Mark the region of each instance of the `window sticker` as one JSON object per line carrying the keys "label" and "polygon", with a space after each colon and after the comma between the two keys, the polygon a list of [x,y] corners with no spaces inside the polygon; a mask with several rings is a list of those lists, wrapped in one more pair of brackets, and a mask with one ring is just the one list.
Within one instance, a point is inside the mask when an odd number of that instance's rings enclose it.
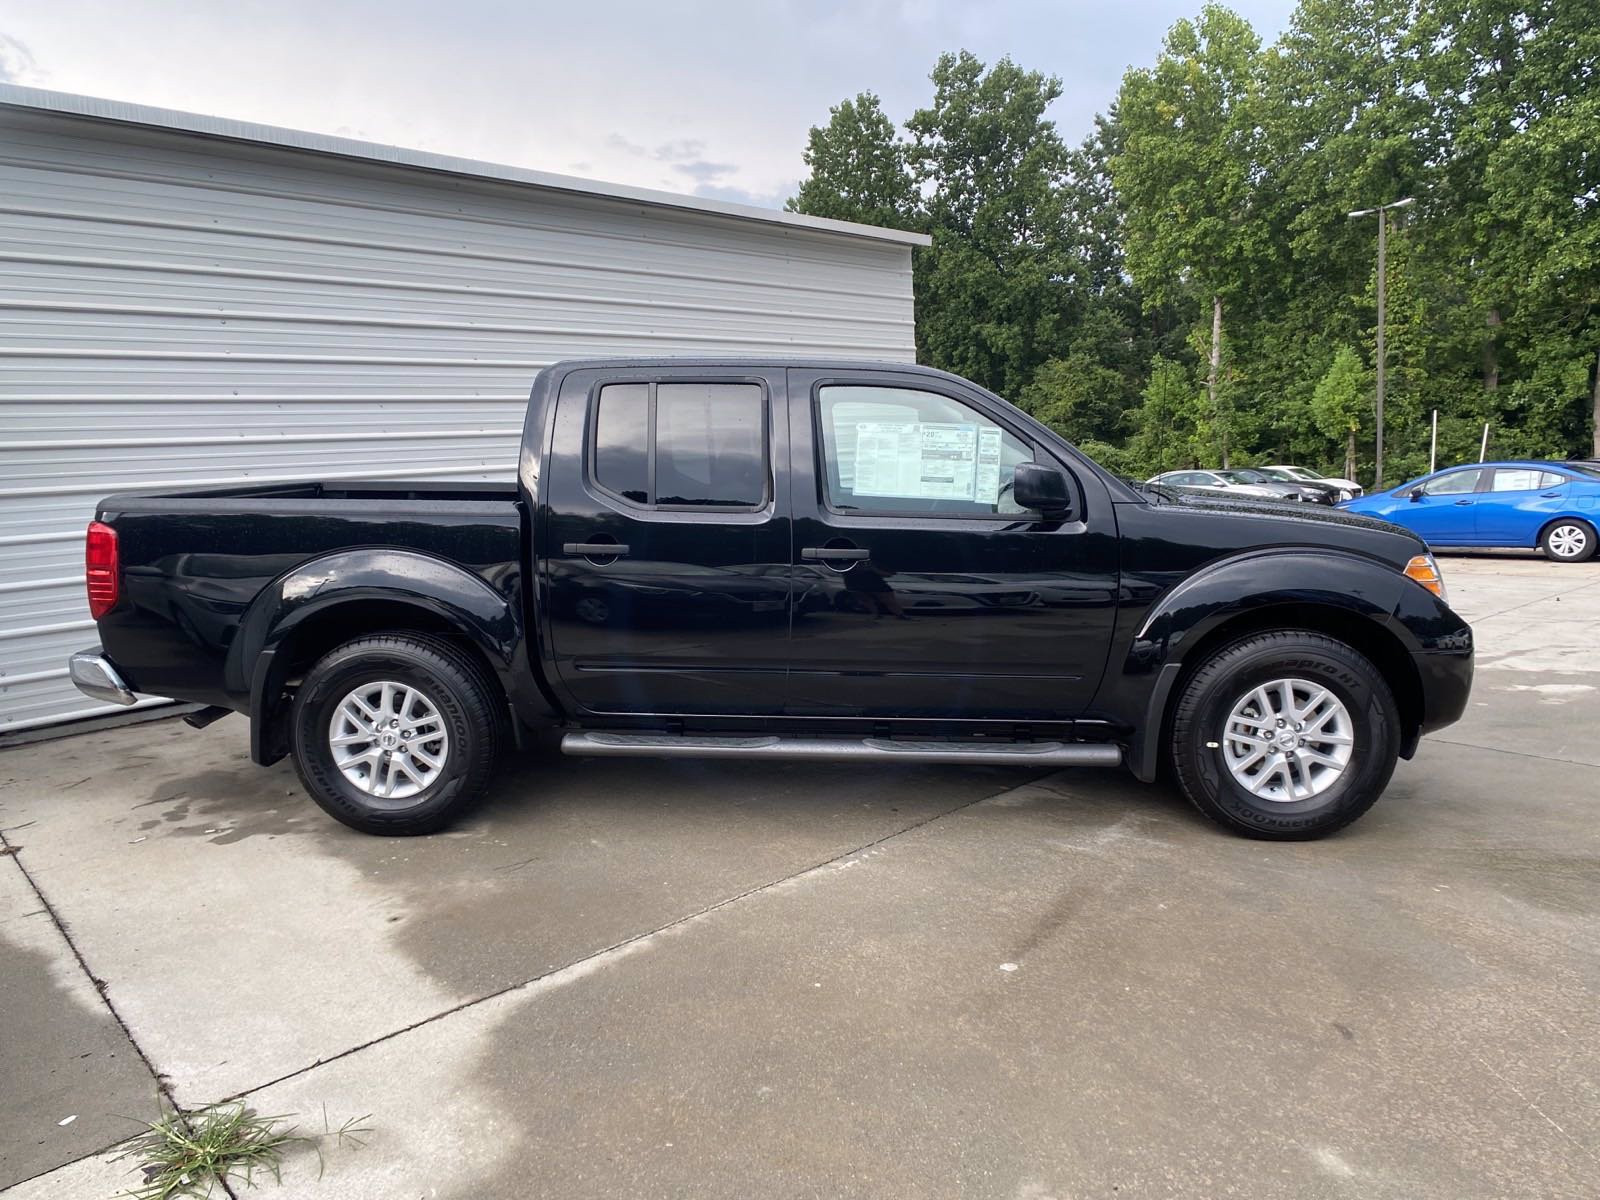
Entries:
{"label": "window sticker", "polygon": [[986,426],[978,429],[978,441],[974,499],[978,504],[999,505],[1001,455],[1003,434],[1001,428],[994,426]]}
{"label": "window sticker", "polygon": [[[979,456],[977,425],[967,423],[861,421],[857,423],[853,487],[854,495],[926,500],[974,500]],[[989,489],[998,498],[998,438],[994,446],[994,480]]]}
{"label": "window sticker", "polygon": [[908,418],[914,419],[917,411],[910,405],[872,401],[846,401],[832,404],[831,413],[839,487],[846,492],[855,493],[855,465],[857,454],[858,427],[863,423],[904,424]]}

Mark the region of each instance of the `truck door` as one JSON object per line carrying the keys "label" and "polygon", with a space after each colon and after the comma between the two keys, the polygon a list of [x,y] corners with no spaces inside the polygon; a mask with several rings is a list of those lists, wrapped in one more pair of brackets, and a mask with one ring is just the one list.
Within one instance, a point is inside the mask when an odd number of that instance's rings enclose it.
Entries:
{"label": "truck door", "polygon": [[605,714],[773,714],[781,711],[788,655],[791,525],[786,488],[777,487],[788,459],[784,406],[784,372],[729,368],[577,370],[566,377],[558,400],[544,515],[541,605],[560,687],[576,709]]}
{"label": "truck door", "polygon": [[[1113,633],[1119,552],[1110,497],[1093,474],[1060,461],[991,397],[948,380],[916,373],[790,370],[789,376],[796,555],[789,714],[958,719],[1062,720],[1083,712],[1099,684]],[[1017,464],[1029,460],[1063,468],[1079,497],[1069,521],[1047,521],[1011,501],[1011,477]]]}

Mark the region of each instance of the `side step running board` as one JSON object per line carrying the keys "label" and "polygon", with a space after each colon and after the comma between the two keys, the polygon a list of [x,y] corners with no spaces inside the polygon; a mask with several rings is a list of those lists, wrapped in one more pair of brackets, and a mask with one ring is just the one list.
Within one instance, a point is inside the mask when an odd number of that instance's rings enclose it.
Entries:
{"label": "side step running board", "polygon": [[1024,766],[1118,766],[1123,757],[1119,746],[1099,743],[1034,742],[990,743],[876,738],[678,735],[647,733],[577,732],[564,735],[561,742],[562,753],[579,756],[793,759],[823,761],[889,761],[954,764],[1004,764]]}

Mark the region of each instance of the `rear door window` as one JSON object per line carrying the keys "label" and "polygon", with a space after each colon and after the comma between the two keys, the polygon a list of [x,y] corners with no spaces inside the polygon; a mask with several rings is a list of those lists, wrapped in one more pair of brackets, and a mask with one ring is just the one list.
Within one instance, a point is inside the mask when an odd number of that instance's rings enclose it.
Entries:
{"label": "rear door window", "polygon": [[673,509],[760,509],[768,500],[770,475],[764,390],[759,384],[738,382],[609,383],[598,390],[591,417],[591,478],[601,490],[637,505]]}
{"label": "rear door window", "polygon": [[1516,492],[1537,490],[1542,487],[1556,486],[1543,480],[1559,481],[1559,477],[1553,474],[1530,468],[1496,468],[1491,486],[1493,492]]}
{"label": "rear door window", "polygon": [[593,477],[605,491],[637,503],[648,504],[650,492],[649,469],[649,385],[641,383],[607,385],[600,390],[594,420]]}

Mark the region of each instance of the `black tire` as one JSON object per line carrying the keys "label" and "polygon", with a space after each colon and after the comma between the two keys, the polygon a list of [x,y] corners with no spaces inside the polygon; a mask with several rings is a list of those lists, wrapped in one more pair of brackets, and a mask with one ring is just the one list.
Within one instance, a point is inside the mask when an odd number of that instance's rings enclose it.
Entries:
{"label": "black tire", "polygon": [[[1288,630],[1254,634],[1219,649],[1188,678],[1173,710],[1170,752],[1175,774],[1186,797],[1197,809],[1229,830],[1246,836],[1274,840],[1306,840],[1325,836],[1353,822],[1370,808],[1386,787],[1395,767],[1401,733],[1398,708],[1387,682],[1369,660],[1349,646],[1330,637],[1309,631]],[[1236,704],[1261,685],[1285,678],[1303,680],[1327,689],[1345,708],[1350,728],[1351,754],[1341,773],[1319,793],[1300,800],[1259,797],[1237,780],[1224,757],[1224,733]]]}
{"label": "black tire", "polygon": [[[295,697],[292,719],[292,756],[302,783],[313,800],[336,820],[365,833],[394,836],[425,835],[447,826],[481,798],[493,775],[504,736],[497,686],[475,659],[442,640],[417,634],[397,633],[364,637],[334,648],[311,669]],[[415,794],[401,799],[380,799],[349,780],[334,760],[329,727],[345,698],[362,684],[376,681],[401,683],[423,694],[441,716],[449,741],[439,773]]]}
{"label": "black tire", "polygon": [[[1540,535],[1540,546],[1547,558],[1553,561],[1564,563],[1581,563],[1591,560],[1600,548],[1600,540],[1593,525],[1583,520],[1575,518],[1561,518],[1551,523]],[[1582,543],[1575,552],[1568,548],[1576,542]],[[1562,549],[1558,551],[1555,545],[1561,545]]]}

